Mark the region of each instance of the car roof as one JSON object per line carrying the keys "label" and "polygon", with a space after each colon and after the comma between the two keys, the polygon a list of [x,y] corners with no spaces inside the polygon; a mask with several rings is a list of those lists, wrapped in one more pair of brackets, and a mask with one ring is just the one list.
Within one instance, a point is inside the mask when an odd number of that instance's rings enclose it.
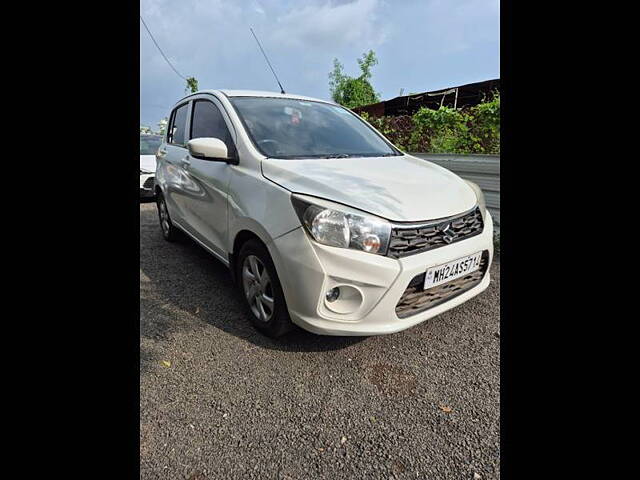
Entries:
{"label": "car roof", "polygon": [[336,104],[334,102],[327,100],[320,99],[299,95],[292,94],[266,91],[244,90],[234,90],[226,89],[214,90],[208,89],[206,90],[201,90],[187,96],[179,101],[183,101],[193,95],[207,93],[214,94],[219,92],[228,97],[254,97],[277,98],[281,98],[312,101],[332,104]]}

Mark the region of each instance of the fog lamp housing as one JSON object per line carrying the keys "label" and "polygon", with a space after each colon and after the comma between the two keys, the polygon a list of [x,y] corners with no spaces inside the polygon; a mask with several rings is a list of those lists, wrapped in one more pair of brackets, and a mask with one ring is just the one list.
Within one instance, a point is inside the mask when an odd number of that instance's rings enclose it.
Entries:
{"label": "fog lamp housing", "polygon": [[324,306],[332,312],[343,315],[352,314],[360,309],[364,301],[364,296],[361,290],[354,285],[340,284],[326,291]]}
{"label": "fog lamp housing", "polygon": [[332,303],[336,301],[340,296],[340,291],[339,287],[336,287],[332,288],[326,292],[326,298],[327,302]]}

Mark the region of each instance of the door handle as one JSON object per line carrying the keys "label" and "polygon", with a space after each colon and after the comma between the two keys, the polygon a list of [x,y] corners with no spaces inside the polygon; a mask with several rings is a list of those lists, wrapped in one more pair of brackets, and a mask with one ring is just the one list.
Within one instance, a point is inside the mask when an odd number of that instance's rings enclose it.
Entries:
{"label": "door handle", "polygon": [[182,166],[185,168],[189,167],[191,163],[188,158],[189,157],[186,157],[182,159]]}

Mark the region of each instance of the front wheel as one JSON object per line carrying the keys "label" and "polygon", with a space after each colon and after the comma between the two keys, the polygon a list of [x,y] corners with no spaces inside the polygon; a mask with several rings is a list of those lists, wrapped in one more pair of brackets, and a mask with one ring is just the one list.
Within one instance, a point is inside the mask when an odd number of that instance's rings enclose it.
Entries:
{"label": "front wheel", "polygon": [[237,264],[237,275],[249,312],[254,327],[266,335],[273,338],[281,336],[293,328],[288,312],[283,292],[271,258],[266,247],[256,240],[250,240],[243,245],[240,251]]}

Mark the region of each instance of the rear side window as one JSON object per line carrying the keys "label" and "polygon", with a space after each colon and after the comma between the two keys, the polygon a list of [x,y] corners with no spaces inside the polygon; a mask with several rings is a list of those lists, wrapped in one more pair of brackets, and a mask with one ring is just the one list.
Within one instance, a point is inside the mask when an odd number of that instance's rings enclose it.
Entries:
{"label": "rear side window", "polygon": [[234,145],[226,123],[221,113],[216,105],[209,101],[205,100],[199,100],[194,102],[191,126],[191,139],[197,138],[208,137],[218,138],[225,143],[230,154],[234,153]]}
{"label": "rear side window", "polygon": [[184,104],[175,110],[172,118],[171,125],[169,129],[168,142],[172,144],[181,145],[185,145],[186,131],[186,122],[187,118],[188,104]]}

